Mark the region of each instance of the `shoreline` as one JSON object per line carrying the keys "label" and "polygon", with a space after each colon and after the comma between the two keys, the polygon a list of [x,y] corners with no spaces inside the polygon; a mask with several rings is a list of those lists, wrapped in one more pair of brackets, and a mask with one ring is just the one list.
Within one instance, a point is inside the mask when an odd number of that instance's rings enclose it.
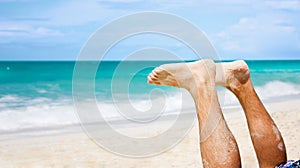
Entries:
{"label": "shoreline", "polygon": [[[56,125],[52,126],[35,128],[28,128],[16,130],[7,130],[9,131],[1,130],[0,133],[0,141],[7,139],[13,139],[17,137],[21,137],[23,136],[30,137],[31,135],[36,136],[46,136],[67,133],[73,133],[77,132],[82,131],[81,123],[76,123],[74,124]],[[294,107],[298,104],[293,102],[300,101],[300,94],[295,94],[297,95],[281,96],[281,97],[264,100],[262,100],[263,103],[267,108],[269,105],[271,108],[270,113],[278,111],[271,106],[275,105],[277,108],[282,109],[282,107],[276,104],[281,104],[287,102],[292,103]],[[242,110],[241,105],[237,102],[233,104],[221,105],[222,110],[225,116],[230,117],[236,116],[228,113],[235,113]],[[127,126],[131,124],[123,118],[121,120],[120,117],[113,117],[111,118],[105,118],[105,122],[104,120],[103,123],[107,122],[107,121],[113,124],[121,125],[125,125]],[[177,108],[176,110],[168,111],[163,115],[161,117],[161,121],[166,121],[170,120],[170,118],[174,119],[178,115]],[[194,105],[192,103],[188,108],[182,108],[183,114],[188,114],[195,113]],[[95,123],[87,124],[88,125],[92,125]],[[11,138],[5,138],[9,136]],[[293,107],[288,107],[291,108]]]}
{"label": "shoreline", "polygon": [[[11,138],[4,140],[0,140],[0,163],[3,168],[16,167],[107,167],[165,167],[202,167],[201,163],[199,149],[199,143],[198,126],[196,122],[193,127],[187,135],[174,147],[158,155],[151,157],[137,159],[119,156],[111,153],[103,149],[93,142],[80,128],[76,131],[72,132],[56,133],[42,136],[38,135],[34,136],[11,136]],[[300,98],[293,100],[289,100],[273,103],[265,103],[265,105],[281,132],[284,139],[287,150],[288,159],[300,159],[300,147],[298,143],[300,127],[300,109],[298,105],[300,104]],[[243,167],[258,167],[257,162],[246,124],[246,119],[240,107],[233,109],[223,109],[224,115],[230,128],[237,140],[240,151]],[[137,135],[148,136],[158,131],[162,128],[167,128],[167,122],[161,122],[152,127],[142,128],[136,129],[129,125],[125,127],[121,124],[120,129],[126,132],[132,132]]]}

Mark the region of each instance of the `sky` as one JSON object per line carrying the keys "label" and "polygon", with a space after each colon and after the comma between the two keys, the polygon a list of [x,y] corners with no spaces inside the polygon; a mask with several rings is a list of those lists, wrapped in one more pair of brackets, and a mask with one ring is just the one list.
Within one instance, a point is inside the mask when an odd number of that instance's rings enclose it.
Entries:
{"label": "sky", "polygon": [[[186,1],[178,0],[89,0],[85,1],[75,0],[54,1],[34,0],[0,0],[0,60],[76,60],[81,50],[94,32],[113,21],[121,17],[139,12],[150,11],[164,12],[178,16],[188,21],[203,31],[215,48],[221,60],[232,60],[236,59],[259,60],[300,59],[300,0],[226,0],[222,1],[218,0],[188,0]],[[197,59],[197,55],[192,52],[183,44],[179,41],[166,36],[150,34],[143,34],[124,39],[110,49],[104,59],[111,60],[116,60],[123,59],[127,56],[135,52],[144,48],[160,48],[168,50],[180,56],[184,59]],[[162,59],[162,56],[153,56],[153,59]]]}

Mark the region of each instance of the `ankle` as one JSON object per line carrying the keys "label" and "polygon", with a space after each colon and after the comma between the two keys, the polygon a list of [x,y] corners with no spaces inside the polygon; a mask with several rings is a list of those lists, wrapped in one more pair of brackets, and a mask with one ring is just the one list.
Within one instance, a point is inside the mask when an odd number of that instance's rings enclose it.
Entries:
{"label": "ankle", "polygon": [[256,93],[255,92],[254,88],[250,79],[246,82],[247,83],[241,84],[230,86],[227,87],[227,88],[236,95],[246,95],[244,96],[251,95],[252,93]]}

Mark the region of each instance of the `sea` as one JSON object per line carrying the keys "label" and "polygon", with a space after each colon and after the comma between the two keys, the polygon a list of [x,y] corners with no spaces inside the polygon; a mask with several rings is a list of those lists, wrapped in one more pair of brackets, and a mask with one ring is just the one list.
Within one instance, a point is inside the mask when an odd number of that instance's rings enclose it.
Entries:
{"label": "sea", "polygon": [[[23,132],[34,130],[52,129],[58,131],[63,128],[80,124],[74,105],[74,81],[76,61],[0,61],[0,134],[8,134],[18,132]],[[165,114],[171,116],[181,102],[180,95],[182,89],[170,87],[150,85],[147,82],[147,75],[152,71],[154,67],[167,63],[172,63],[172,61],[104,61],[100,62],[88,61],[85,68],[81,69],[80,75],[76,76],[76,82],[80,81],[82,87],[89,86],[86,82],[93,82],[95,86],[93,96],[96,101],[98,106],[107,120],[127,120],[123,116],[116,112],[116,102],[130,103],[135,108],[141,111],[151,108],[152,103],[151,94],[153,99],[161,97],[165,97],[167,106]],[[251,77],[256,90],[263,102],[271,102],[294,99],[300,99],[300,60],[261,60],[257,61],[246,61],[250,67]],[[222,108],[233,108],[239,106],[237,99],[229,92],[225,88],[217,87],[218,94],[226,96],[221,101]],[[99,66],[94,73],[93,80],[87,80],[86,74],[91,74],[90,64]],[[159,90],[160,92],[153,97],[152,90]],[[184,107],[191,109],[195,108],[192,101],[189,107]]]}

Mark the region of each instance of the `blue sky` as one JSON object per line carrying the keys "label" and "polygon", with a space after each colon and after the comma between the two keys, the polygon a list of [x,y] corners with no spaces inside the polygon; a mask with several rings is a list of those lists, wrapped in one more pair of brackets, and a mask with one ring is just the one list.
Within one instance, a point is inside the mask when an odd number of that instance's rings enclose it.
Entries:
{"label": "blue sky", "polygon": [[[21,0],[0,0],[0,60],[75,60],[79,54],[80,50],[92,34],[94,32],[102,26],[122,16],[145,11],[156,11],[169,13],[177,15],[189,21],[204,31],[207,36],[215,47],[221,59],[296,59],[300,59],[300,0],[253,0],[249,1],[241,0],[193,0],[187,1],[175,0],[171,1],[165,0],[109,0],[81,1],[67,0],[63,1]],[[142,37],[135,37],[123,42],[112,48],[105,59],[119,59],[131,52],[139,49],[138,47],[164,47],[186,59],[197,59],[191,52],[186,49],[173,40],[149,35]],[[143,45],[139,45],[142,41]]]}

